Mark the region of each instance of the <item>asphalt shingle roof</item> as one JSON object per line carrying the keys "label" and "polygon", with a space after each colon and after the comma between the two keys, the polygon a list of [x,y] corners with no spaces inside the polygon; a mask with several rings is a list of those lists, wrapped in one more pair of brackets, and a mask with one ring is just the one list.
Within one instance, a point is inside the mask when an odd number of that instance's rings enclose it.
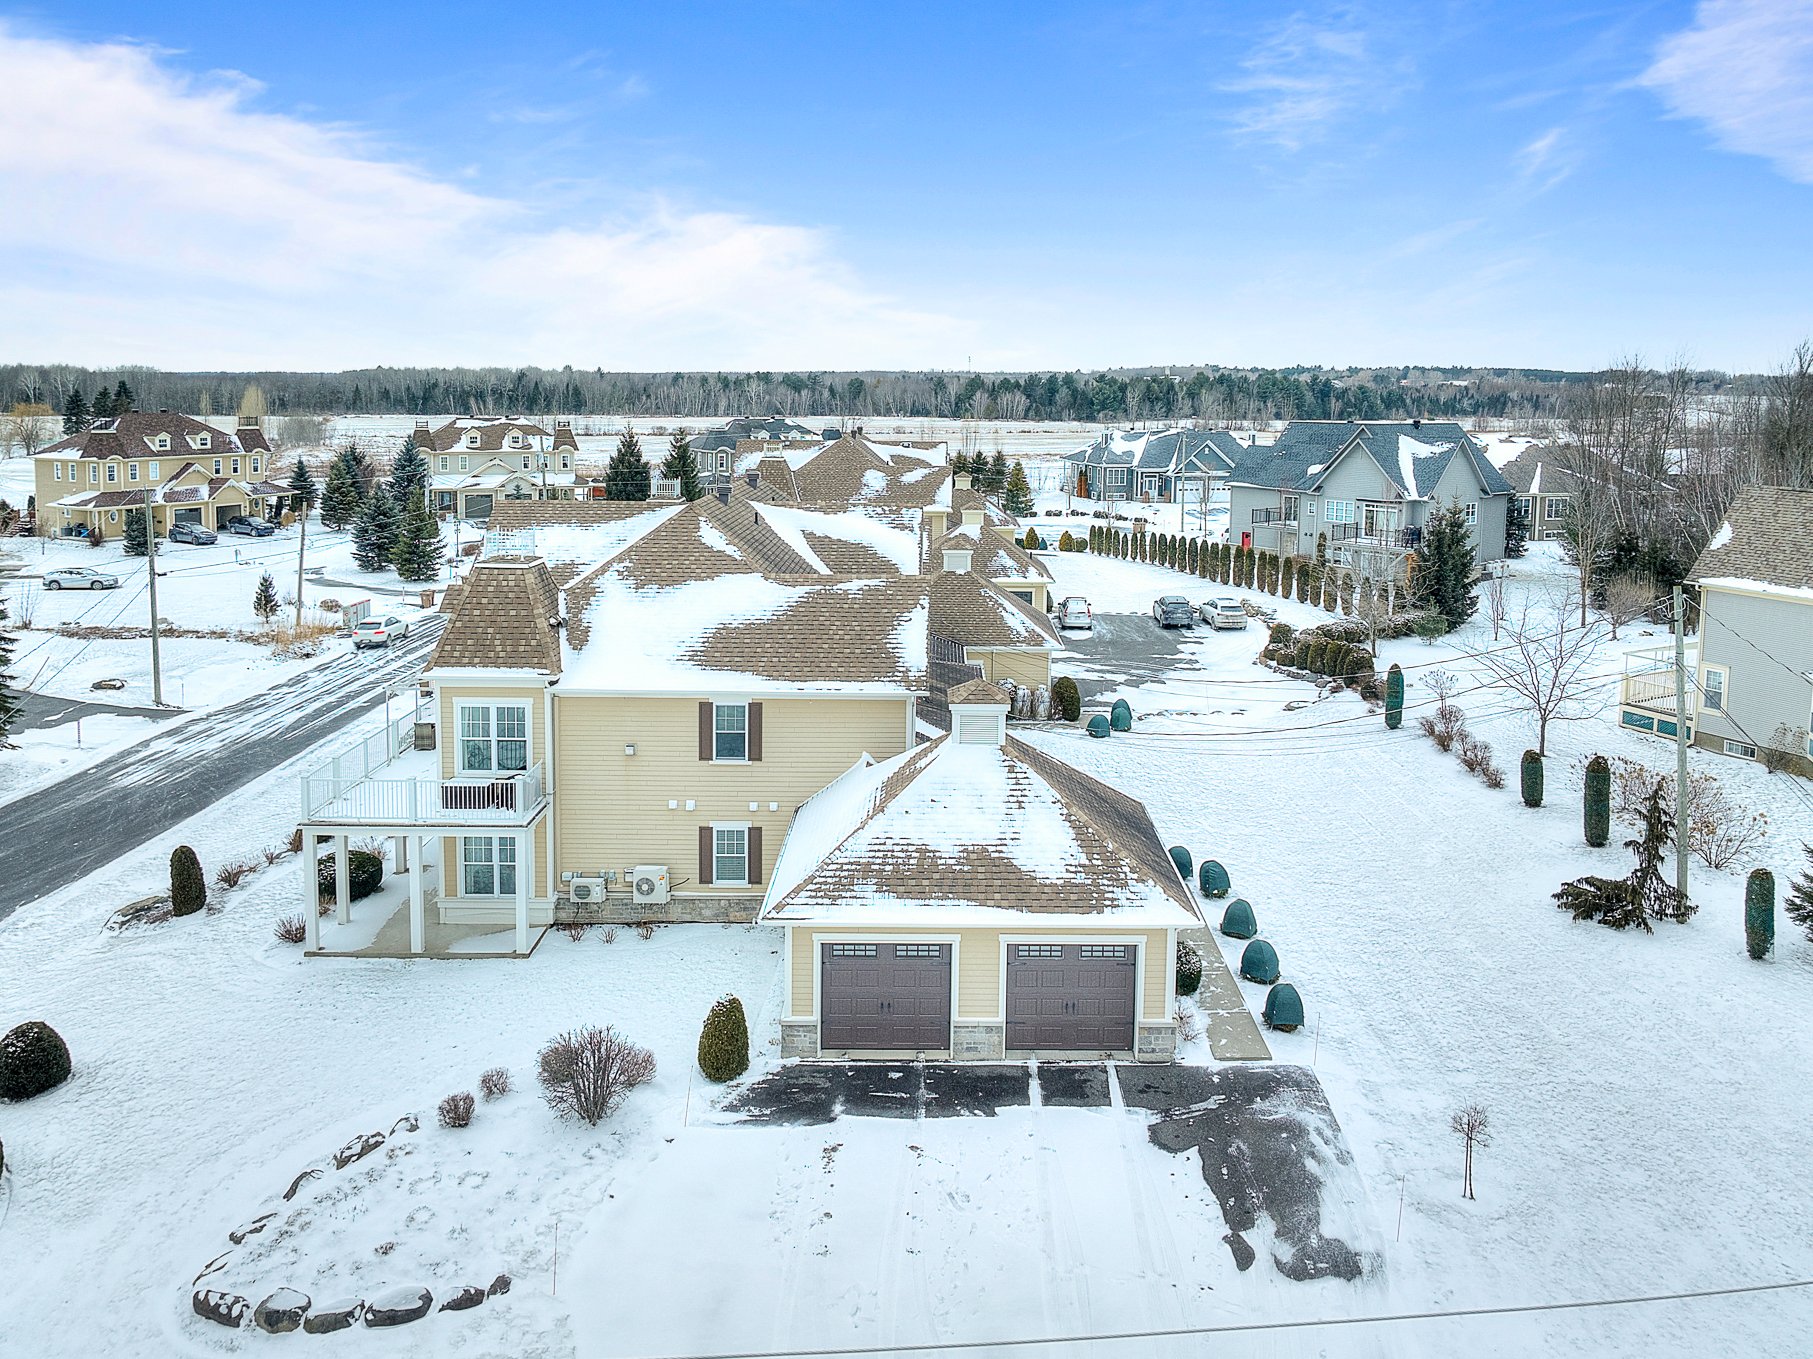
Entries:
{"label": "asphalt shingle roof", "polygon": [[1693,581],[1728,579],[1746,580],[1793,590],[1813,589],[1813,491],[1778,487],[1749,487],[1740,491],[1720,528],[1698,558],[1688,578]]}
{"label": "asphalt shingle roof", "polygon": [[[1340,456],[1367,455],[1383,475],[1405,498],[1426,499],[1456,456],[1467,456],[1486,494],[1510,494],[1511,487],[1465,431],[1455,422],[1426,421],[1408,422],[1291,421],[1274,445],[1247,447],[1229,478],[1232,484],[1286,490],[1312,490]],[[1403,453],[1408,453],[1415,485],[1406,483]]]}
{"label": "asphalt shingle roof", "polygon": [[558,675],[563,667],[558,633],[549,623],[560,615],[559,594],[546,565],[540,559],[501,557],[477,562],[463,578],[456,607],[431,657],[428,669],[451,668],[520,669]]}

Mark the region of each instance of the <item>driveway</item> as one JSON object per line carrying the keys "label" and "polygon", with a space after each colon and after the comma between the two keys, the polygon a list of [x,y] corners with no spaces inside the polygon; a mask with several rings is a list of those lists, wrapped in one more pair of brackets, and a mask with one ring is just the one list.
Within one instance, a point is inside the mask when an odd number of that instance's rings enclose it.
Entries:
{"label": "driveway", "polygon": [[88,700],[65,698],[26,691],[21,694],[18,712],[12,724],[12,730],[19,731],[52,728],[73,723],[84,718],[103,716],[140,717],[160,721],[185,715],[183,709],[172,707],[161,708],[128,706]]}
{"label": "driveway", "polygon": [[445,623],[441,616],[429,616],[414,626],[405,642],[391,649],[351,653],[231,705],[166,728],[90,768],[0,807],[5,826],[7,871],[0,883],[0,919],[142,844],[321,741],[356,718],[384,705],[386,691],[409,685],[421,669]]}
{"label": "driveway", "polygon": [[1186,629],[1162,629],[1146,614],[1096,613],[1093,632],[1063,631],[1064,651],[1053,657],[1053,672],[1074,676],[1084,701],[1116,688],[1151,685],[1202,667],[1193,654],[1206,648],[1238,653],[1248,661],[1262,644],[1263,627],[1252,622],[1246,630],[1217,632],[1202,624]]}

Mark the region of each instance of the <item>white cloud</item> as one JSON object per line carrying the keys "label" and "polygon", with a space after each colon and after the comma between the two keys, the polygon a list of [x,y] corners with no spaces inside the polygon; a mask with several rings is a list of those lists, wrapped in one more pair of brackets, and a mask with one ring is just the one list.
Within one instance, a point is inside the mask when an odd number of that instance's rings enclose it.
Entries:
{"label": "white cloud", "polygon": [[0,219],[0,305],[6,349],[21,357],[193,367],[337,367],[370,363],[578,363],[627,368],[812,366],[943,362],[970,342],[966,323],[905,309],[877,295],[840,262],[820,230],[692,209],[611,185],[623,208],[611,218],[548,222],[535,202],[426,174],[346,128],[256,110],[257,84],[237,74],[184,75],[165,55],[132,43],[80,44],[26,35],[0,21],[0,67],[9,77],[0,112],[0,180],[12,187]]}
{"label": "white cloud", "polygon": [[1673,115],[1705,122],[1721,149],[1768,158],[1784,177],[1813,184],[1813,0],[1701,0],[1692,26],[1666,39],[1638,83],[1655,91]]}
{"label": "white cloud", "polygon": [[1552,188],[1570,175],[1578,164],[1578,156],[1563,127],[1554,127],[1538,136],[1515,152],[1511,160],[1523,184],[1538,193]]}
{"label": "white cloud", "polygon": [[1283,21],[1240,62],[1241,74],[1221,83],[1223,91],[1249,97],[1233,116],[1236,132],[1295,151],[1322,136],[1331,126],[1359,108],[1389,101],[1394,81],[1408,77],[1404,62],[1383,62],[1373,51],[1366,33],[1348,18],[1320,20],[1298,11]]}

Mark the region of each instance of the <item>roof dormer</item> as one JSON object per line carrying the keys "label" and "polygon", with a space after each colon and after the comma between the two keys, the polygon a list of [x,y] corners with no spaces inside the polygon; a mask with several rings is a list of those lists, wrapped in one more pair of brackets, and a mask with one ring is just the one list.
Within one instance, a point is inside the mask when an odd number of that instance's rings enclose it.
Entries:
{"label": "roof dormer", "polygon": [[942,567],[946,572],[967,573],[972,569],[973,557],[973,549],[948,546],[942,552]]}
{"label": "roof dormer", "polygon": [[148,442],[155,451],[168,451],[171,446],[171,441],[168,433],[161,433],[149,438]]}
{"label": "roof dormer", "polygon": [[1003,744],[1009,701],[1004,690],[984,680],[976,679],[963,684],[948,692],[947,699],[952,719],[951,729],[954,740],[960,745],[984,745],[998,747]]}
{"label": "roof dormer", "polygon": [[481,431],[476,430],[470,430],[465,437],[465,444],[468,449],[477,449],[481,447],[482,439]]}

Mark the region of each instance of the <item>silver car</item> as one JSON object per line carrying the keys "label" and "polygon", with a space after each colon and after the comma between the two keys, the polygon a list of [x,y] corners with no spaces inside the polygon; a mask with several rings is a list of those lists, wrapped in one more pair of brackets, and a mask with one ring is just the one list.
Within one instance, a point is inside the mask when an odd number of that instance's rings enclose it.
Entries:
{"label": "silver car", "polygon": [[1226,630],[1245,629],[1248,625],[1248,616],[1242,602],[1232,597],[1217,597],[1204,602],[1202,609],[1203,616],[1214,630]]}
{"label": "silver car", "polygon": [[1091,606],[1086,598],[1078,596],[1071,596],[1062,600],[1055,611],[1058,626],[1063,629],[1082,630],[1093,631],[1093,623]]}
{"label": "silver car", "polygon": [[106,590],[119,588],[121,582],[117,576],[86,567],[65,567],[44,572],[43,585],[46,590],[79,589]]}

